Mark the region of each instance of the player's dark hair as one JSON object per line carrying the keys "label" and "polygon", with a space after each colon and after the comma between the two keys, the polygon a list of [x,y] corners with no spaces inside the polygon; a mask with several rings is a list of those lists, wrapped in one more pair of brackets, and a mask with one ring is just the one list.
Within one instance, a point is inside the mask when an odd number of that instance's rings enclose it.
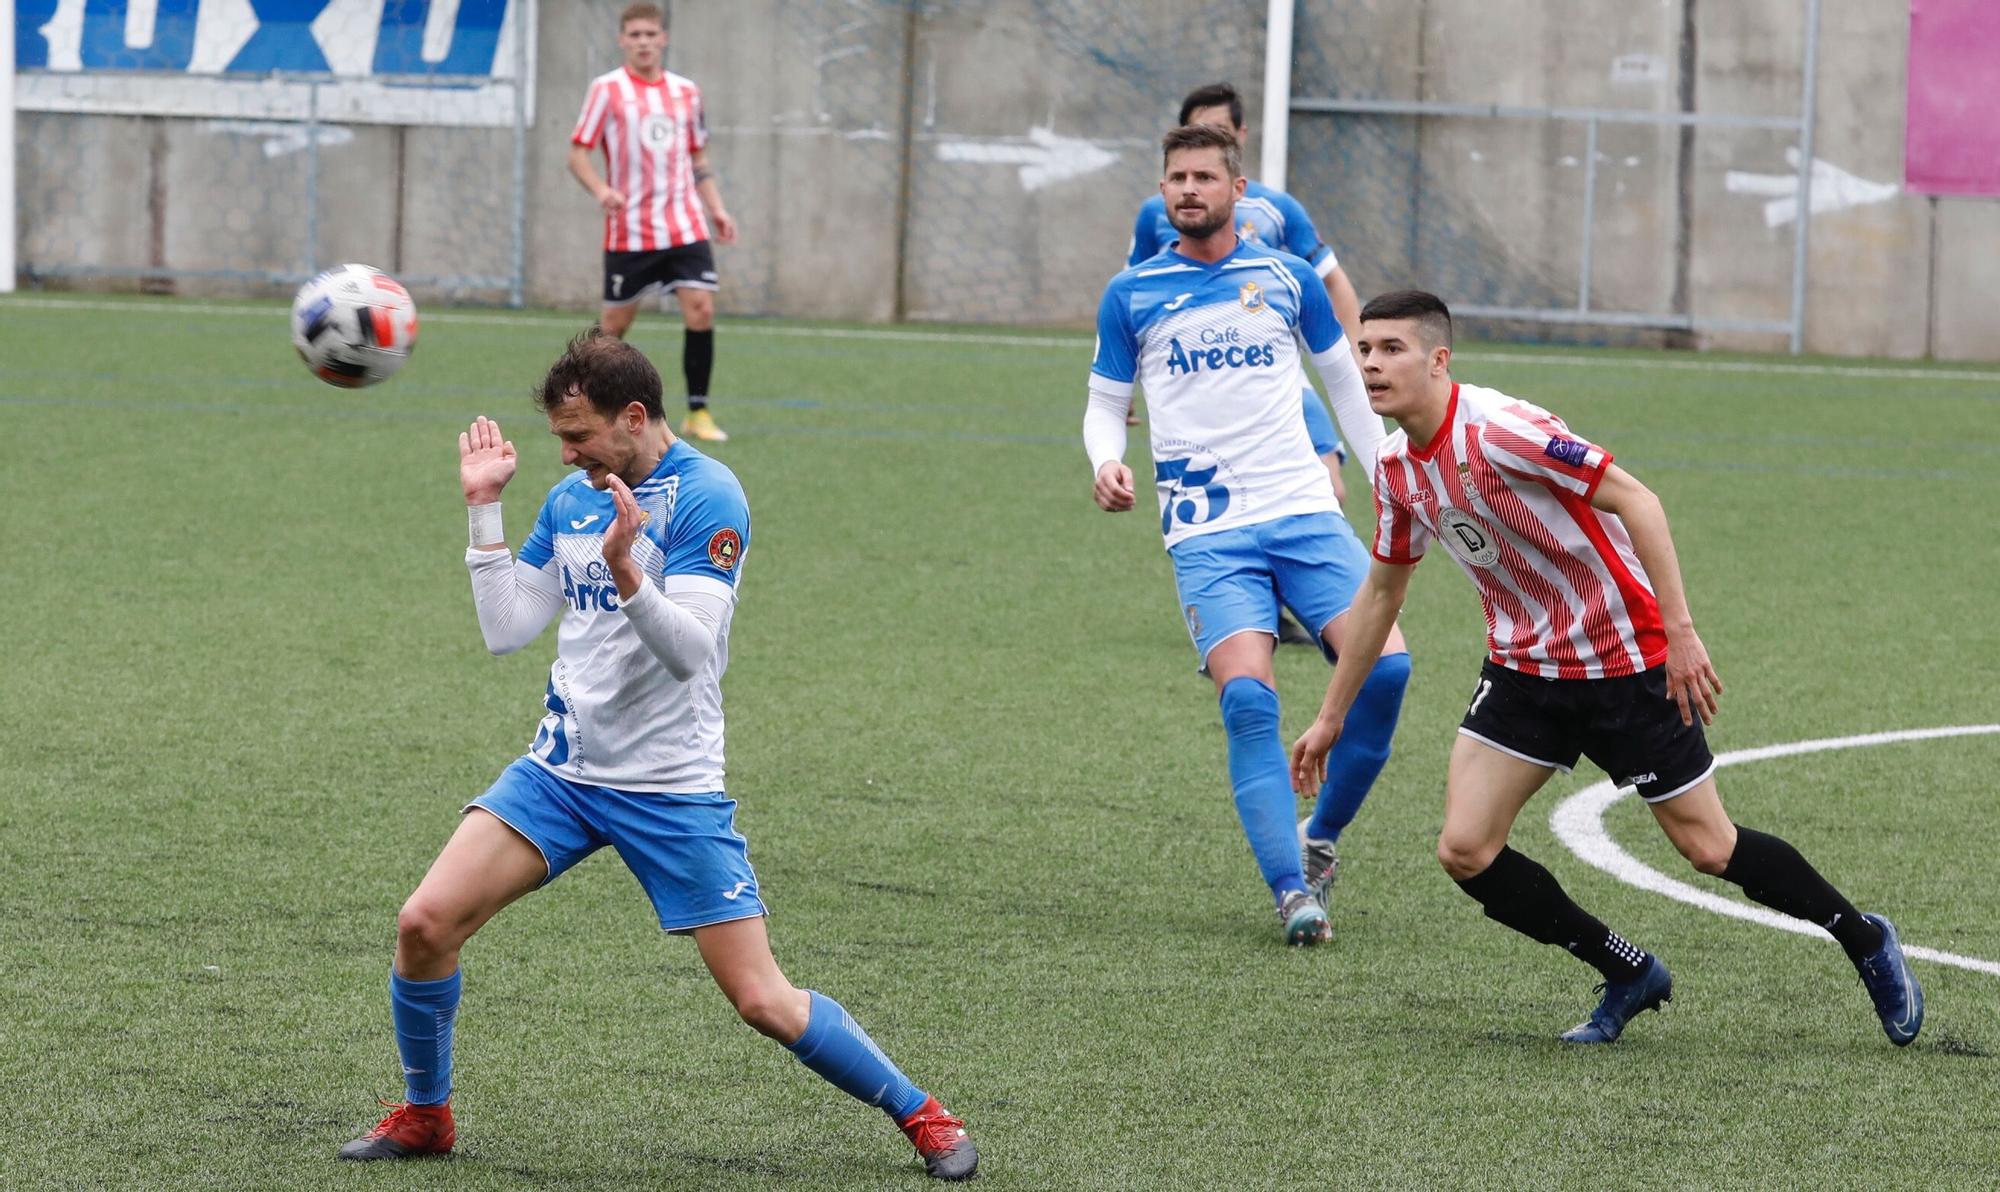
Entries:
{"label": "player's dark hair", "polygon": [[628,5],[620,14],[619,31],[623,33],[627,24],[634,20],[650,20],[659,25],[664,32],[667,26],[665,13],[659,5],[648,3],[636,3]]}
{"label": "player's dark hair", "polygon": [[536,404],[545,414],[552,412],[575,394],[586,397],[594,409],[608,418],[614,418],[632,402],[640,402],[650,419],[663,419],[662,381],[654,365],[636,348],[605,332],[601,327],[594,326],[570,339],[565,352],[552,366],[533,394]]}
{"label": "player's dark hair", "polygon": [[1451,315],[1445,303],[1435,295],[1421,290],[1399,290],[1378,295],[1365,305],[1360,314],[1361,321],[1410,319],[1416,321],[1426,349],[1452,346],[1453,332]]}
{"label": "player's dark hair", "polygon": [[1232,132],[1214,126],[1197,125],[1178,127],[1168,132],[1163,139],[1163,164],[1174,152],[1193,149],[1214,148],[1222,151],[1225,167],[1230,178],[1234,179],[1242,176],[1242,162],[1241,149]]}
{"label": "player's dark hair", "polygon": [[1217,82],[1200,87],[1190,92],[1182,101],[1177,122],[1181,125],[1187,125],[1192,114],[1201,109],[1222,104],[1228,105],[1232,128],[1245,127],[1243,103],[1234,86],[1228,82]]}

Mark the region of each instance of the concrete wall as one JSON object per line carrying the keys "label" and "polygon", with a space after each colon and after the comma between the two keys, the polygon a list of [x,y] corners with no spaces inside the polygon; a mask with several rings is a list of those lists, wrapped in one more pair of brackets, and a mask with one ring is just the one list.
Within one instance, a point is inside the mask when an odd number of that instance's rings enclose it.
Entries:
{"label": "concrete wall", "polygon": [[[726,313],[1085,325],[1105,278],[1122,264],[1133,209],[1157,180],[1156,142],[1186,88],[1221,77],[1235,80],[1258,115],[1264,0],[864,0],[685,0],[674,6],[669,65],[703,84],[723,191],[742,228],[742,243],[719,251]],[[1676,111],[1689,93],[1699,111],[1786,115],[1802,89],[1803,0],[1671,0],[1637,7],[1590,0],[1499,6],[1480,0],[1298,0],[1297,90],[1327,95]],[[1291,179],[1364,294],[1401,284],[1426,284],[1465,304],[1559,306],[1574,303],[1582,260],[1584,126],[1559,122],[1302,116],[1293,121]],[[17,141],[22,262],[288,271],[301,268],[305,154],[265,155],[260,137],[217,130],[212,122],[23,113]],[[1590,289],[1593,307],[1779,320],[1788,314],[1793,224],[1766,222],[1766,197],[1731,188],[1731,175],[1789,175],[1790,132],[1601,125]],[[2000,202],[1894,195],[1818,214],[1812,224],[1807,349],[1844,354],[2000,359],[1993,249],[2000,246]],[[362,258],[408,274],[506,274],[511,265],[511,132],[352,126],[322,148],[319,263]],[[566,136],[591,76],[616,66],[616,0],[543,0],[537,46],[536,121],[527,141],[527,301],[589,310],[600,286],[600,216],[565,168]],[[1817,158],[1867,181],[1901,180],[1907,4],[1825,4],[1821,24]],[[1699,337],[1707,346],[1782,348],[1783,336],[1733,333]],[[181,278],[179,293],[229,292],[241,285]]]}

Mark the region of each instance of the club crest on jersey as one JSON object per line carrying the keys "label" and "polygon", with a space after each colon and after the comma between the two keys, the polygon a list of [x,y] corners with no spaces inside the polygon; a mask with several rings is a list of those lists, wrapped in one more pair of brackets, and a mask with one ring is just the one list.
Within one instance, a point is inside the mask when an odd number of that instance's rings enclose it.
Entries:
{"label": "club crest on jersey", "polygon": [[1263,309],[1265,304],[1262,289],[1253,281],[1246,281],[1239,291],[1239,301],[1245,310],[1254,312]]}
{"label": "club crest on jersey", "polygon": [[709,541],[707,549],[709,560],[717,568],[724,571],[732,571],[739,561],[741,548],[740,538],[734,529],[725,527],[715,532]]}
{"label": "club crest on jersey", "polygon": [[1254,220],[1245,220],[1238,228],[1239,236],[1246,241],[1262,243]]}
{"label": "club crest on jersey", "polygon": [[1438,517],[1438,536],[1457,557],[1470,565],[1484,568],[1493,566],[1499,560],[1499,546],[1485,526],[1472,516],[1457,508],[1448,506],[1440,510]]}

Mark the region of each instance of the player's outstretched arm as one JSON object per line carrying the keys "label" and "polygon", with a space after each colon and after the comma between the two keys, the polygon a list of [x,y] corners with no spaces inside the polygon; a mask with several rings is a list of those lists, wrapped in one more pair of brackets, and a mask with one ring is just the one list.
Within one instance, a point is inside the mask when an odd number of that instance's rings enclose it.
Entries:
{"label": "player's outstretched arm", "polygon": [[[481,415],[459,439],[461,484],[468,508],[493,504],[500,501],[502,492],[517,470],[518,458],[514,445],[503,436],[497,423]],[[491,543],[475,543],[479,549],[505,549],[504,538],[496,538]]]}
{"label": "player's outstretched arm", "polygon": [[1302,795],[1316,793],[1325,780],[1326,759],[1344,727],[1344,718],[1382,652],[1406,596],[1414,564],[1394,564],[1375,560],[1348,610],[1344,645],[1321,709],[1313,724],[1294,743],[1291,760],[1294,789]]}
{"label": "player's outstretched arm", "polygon": [[459,437],[461,484],[468,508],[469,544],[466,561],[471,576],[476,612],[487,648],[496,655],[514,652],[533,640],[555,615],[561,604],[559,584],[549,573],[513,559],[505,540],[500,500],[504,488],[514,475],[519,461],[513,444],[505,439],[496,422],[481,416]]}
{"label": "player's outstretched arm", "polygon": [[1691,724],[1697,712],[1705,725],[1712,722],[1723,686],[1693,623],[1667,518],[1657,495],[1615,463],[1609,466],[1591,497],[1592,507],[1618,517],[1632,540],[1633,549],[1651,581],[1660,611],[1668,646],[1667,693],[1676,703],[1684,724]]}

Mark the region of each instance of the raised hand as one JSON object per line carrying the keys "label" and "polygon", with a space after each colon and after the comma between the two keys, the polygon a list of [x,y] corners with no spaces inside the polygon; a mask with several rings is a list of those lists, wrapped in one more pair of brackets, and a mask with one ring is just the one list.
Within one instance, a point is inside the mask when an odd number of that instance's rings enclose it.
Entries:
{"label": "raised hand", "polygon": [[497,423],[481,415],[459,438],[461,485],[468,505],[489,504],[500,500],[502,490],[515,474],[518,462],[515,446],[503,438]]}
{"label": "raised hand", "polygon": [[640,509],[629,487],[613,472],[607,475],[607,487],[613,498],[616,511],[614,521],[604,534],[602,545],[603,556],[612,573],[621,600],[627,600],[636,594],[642,578],[638,565],[632,560],[630,552],[641,529],[648,519],[648,515]]}

